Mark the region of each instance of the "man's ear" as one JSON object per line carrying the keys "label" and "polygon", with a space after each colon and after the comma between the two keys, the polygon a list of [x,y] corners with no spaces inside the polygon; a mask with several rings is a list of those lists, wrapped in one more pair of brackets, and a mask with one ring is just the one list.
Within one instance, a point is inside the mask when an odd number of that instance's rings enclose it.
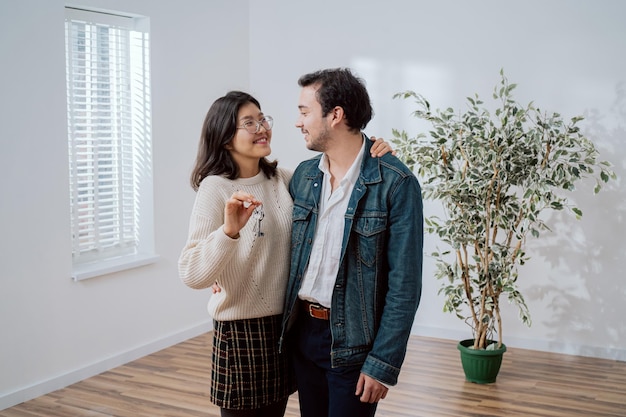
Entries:
{"label": "man's ear", "polygon": [[341,122],[345,122],[345,113],[343,108],[339,106],[336,106],[331,110],[329,114],[331,117],[331,125],[337,125],[341,123]]}

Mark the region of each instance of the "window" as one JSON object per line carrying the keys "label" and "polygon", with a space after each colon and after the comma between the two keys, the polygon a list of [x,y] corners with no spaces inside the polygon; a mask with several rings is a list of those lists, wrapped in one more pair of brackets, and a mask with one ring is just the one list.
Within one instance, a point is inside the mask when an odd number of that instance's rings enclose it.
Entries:
{"label": "window", "polygon": [[71,218],[73,278],[79,280],[149,263],[154,261],[152,183],[150,82],[148,19],[114,14],[66,8],[65,36],[66,42],[66,69]]}

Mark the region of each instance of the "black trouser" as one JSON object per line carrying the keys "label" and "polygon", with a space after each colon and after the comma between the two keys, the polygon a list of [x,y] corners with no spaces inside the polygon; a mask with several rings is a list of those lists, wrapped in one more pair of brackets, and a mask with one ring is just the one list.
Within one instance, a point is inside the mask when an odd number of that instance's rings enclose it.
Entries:
{"label": "black trouser", "polygon": [[291,351],[297,381],[301,415],[303,417],[369,417],[374,416],[378,403],[364,403],[355,395],[357,383],[360,375],[361,365],[332,368],[330,362],[331,340],[330,321],[314,318],[305,312],[301,312],[292,330]]}

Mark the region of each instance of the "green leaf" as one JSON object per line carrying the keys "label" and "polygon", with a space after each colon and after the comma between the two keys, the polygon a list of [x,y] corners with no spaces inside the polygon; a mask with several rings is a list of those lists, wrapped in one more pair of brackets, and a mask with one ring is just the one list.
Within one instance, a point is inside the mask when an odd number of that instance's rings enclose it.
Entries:
{"label": "green leaf", "polygon": [[600,174],[600,176],[602,180],[602,181],[607,182],[609,181],[609,175],[604,171],[603,170]]}

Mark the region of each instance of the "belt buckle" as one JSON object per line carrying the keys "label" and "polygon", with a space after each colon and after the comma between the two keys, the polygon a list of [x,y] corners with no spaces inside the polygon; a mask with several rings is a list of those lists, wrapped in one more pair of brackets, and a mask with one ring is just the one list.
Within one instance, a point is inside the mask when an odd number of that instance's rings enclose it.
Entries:
{"label": "belt buckle", "polygon": [[314,318],[319,319],[328,320],[328,310],[321,306],[318,307],[318,306],[312,303],[308,303],[308,311],[310,316]]}

